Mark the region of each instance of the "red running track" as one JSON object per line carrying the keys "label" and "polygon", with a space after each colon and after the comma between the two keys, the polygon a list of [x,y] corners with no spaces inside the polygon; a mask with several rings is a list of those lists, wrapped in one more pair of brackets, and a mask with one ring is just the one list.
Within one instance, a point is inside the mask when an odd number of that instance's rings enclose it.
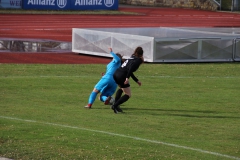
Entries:
{"label": "red running track", "polygon": [[23,53],[19,52],[11,53],[1,53],[0,51],[0,63],[9,63],[28,64],[106,64],[110,62],[112,60],[109,58],[100,57],[85,55],[81,55],[74,53]]}
{"label": "red running track", "polygon": [[[137,15],[28,15],[20,14],[16,15],[10,14],[1,14],[0,17],[1,21],[0,26],[0,38],[28,38],[47,39],[67,41],[71,42],[72,38],[72,28],[103,28],[126,27],[240,27],[240,14],[235,13],[223,12],[219,12],[200,10],[189,9],[169,8],[145,7],[138,7],[120,6],[119,9],[120,11],[140,13]],[[3,53],[0,53],[0,63],[8,63],[3,61]],[[55,63],[63,63],[56,60]],[[23,61],[26,63],[32,63],[27,61],[28,62]],[[78,61],[74,63],[78,63]]]}

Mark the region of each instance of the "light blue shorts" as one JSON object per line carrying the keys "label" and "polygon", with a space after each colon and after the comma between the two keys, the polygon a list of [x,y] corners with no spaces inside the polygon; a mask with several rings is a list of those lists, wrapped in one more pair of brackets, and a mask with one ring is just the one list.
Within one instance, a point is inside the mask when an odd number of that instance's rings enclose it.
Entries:
{"label": "light blue shorts", "polygon": [[115,93],[117,86],[117,85],[112,77],[110,78],[104,77],[103,76],[97,84],[96,84],[94,88],[96,88],[102,95],[107,96],[111,96]]}

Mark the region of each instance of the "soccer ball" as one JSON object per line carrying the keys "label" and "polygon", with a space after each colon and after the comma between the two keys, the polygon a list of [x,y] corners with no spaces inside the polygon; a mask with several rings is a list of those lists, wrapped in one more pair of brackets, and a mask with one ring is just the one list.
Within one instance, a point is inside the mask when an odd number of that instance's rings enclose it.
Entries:
{"label": "soccer ball", "polygon": [[111,98],[109,102],[109,105],[113,105],[115,101],[114,97],[111,96]]}

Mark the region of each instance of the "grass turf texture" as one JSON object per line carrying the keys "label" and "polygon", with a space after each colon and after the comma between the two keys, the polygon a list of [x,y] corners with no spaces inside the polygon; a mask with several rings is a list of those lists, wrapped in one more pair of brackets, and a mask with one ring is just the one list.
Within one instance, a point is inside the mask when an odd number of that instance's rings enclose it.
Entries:
{"label": "grass turf texture", "polygon": [[[143,64],[136,73],[143,85],[140,87],[131,80],[132,91],[133,97],[121,107],[125,113],[121,114],[114,114],[112,110],[96,99],[92,110],[83,108],[87,103],[89,95],[95,84],[101,77],[101,73],[105,71],[105,65],[46,65],[0,64],[0,111],[0,157],[6,157],[16,159],[134,159],[160,159],[197,160],[201,159],[208,160],[240,159],[240,106],[239,102],[240,88],[240,66],[236,63],[214,63],[212,64]],[[218,153],[216,155],[208,152]]]}

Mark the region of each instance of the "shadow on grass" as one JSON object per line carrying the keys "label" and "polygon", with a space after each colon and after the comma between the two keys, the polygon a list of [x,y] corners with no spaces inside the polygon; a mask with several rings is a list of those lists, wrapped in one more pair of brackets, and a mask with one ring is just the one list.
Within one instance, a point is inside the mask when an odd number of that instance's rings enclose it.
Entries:
{"label": "shadow on grass", "polygon": [[[124,112],[125,111],[132,111],[136,110],[136,112],[139,111],[147,111],[143,113],[154,115],[168,115],[173,116],[197,118],[225,118],[236,119],[240,119],[240,117],[236,116],[229,116],[217,115],[222,113],[222,112],[213,111],[203,110],[186,110],[166,109],[162,109],[144,108],[122,108]],[[201,113],[205,115],[195,115],[197,114],[201,114]],[[216,115],[214,115],[215,113]],[[191,113],[193,114],[190,114]]]}

